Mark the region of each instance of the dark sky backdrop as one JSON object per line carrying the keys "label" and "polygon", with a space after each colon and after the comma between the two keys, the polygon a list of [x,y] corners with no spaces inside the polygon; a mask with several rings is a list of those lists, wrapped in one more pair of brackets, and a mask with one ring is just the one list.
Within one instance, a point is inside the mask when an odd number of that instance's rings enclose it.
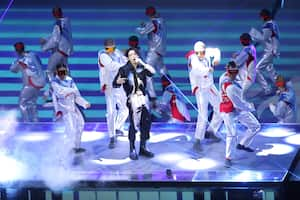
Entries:
{"label": "dark sky backdrop", "polygon": [[[126,7],[126,8],[131,7],[137,8],[144,7],[148,5],[152,5],[157,6],[161,8],[169,7],[170,8],[178,7],[191,8],[209,8],[214,9],[231,8],[235,8],[239,9],[246,8],[261,9],[259,8],[265,7],[270,8],[272,3],[276,0],[159,0],[155,1],[151,0],[14,0],[13,7],[53,7],[53,5],[60,5],[65,8],[65,7],[76,8],[85,7],[89,7],[93,6],[94,8],[115,7],[119,8]],[[293,9],[300,9],[300,0],[285,0],[286,4],[286,8]],[[0,4],[1,12],[11,0],[0,0]]]}

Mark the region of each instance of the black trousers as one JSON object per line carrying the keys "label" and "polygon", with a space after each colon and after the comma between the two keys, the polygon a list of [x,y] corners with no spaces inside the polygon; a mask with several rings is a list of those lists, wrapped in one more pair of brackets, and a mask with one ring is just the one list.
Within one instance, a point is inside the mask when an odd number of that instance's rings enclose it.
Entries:
{"label": "black trousers", "polygon": [[[149,110],[144,106],[143,105],[140,112],[142,112],[141,115],[141,119],[139,123],[140,127],[141,140],[141,144],[145,143],[150,137],[151,120],[151,116]],[[133,119],[135,112],[134,114],[130,106],[128,106],[129,110],[129,118],[130,122],[128,138],[129,138],[129,141],[134,142],[136,138],[136,134],[137,130],[135,128]]]}

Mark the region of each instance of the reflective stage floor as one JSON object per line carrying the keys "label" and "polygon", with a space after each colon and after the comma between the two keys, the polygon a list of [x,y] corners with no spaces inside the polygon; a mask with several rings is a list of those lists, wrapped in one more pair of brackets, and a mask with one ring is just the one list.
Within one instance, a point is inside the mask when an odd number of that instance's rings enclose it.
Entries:
{"label": "reflective stage floor", "polygon": [[[300,126],[296,124],[262,124],[262,129],[255,138],[252,146],[256,151],[252,153],[239,150],[235,150],[235,157],[231,168],[224,167],[225,144],[224,140],[225,130],[221,129],[218,135],[224,139],[217,144],[207,138],[203,143],[203,152],[195,152],[192,147],[195,124],[177,124],[153,123],[151,131],[151,138],[148,143],[148,147],[155,153],[155,157],[151,159],[140,157],[136,162],[129,159],[129,147],[127,135],[118,137],[115,149],[108,149],[109,138],[106,132],[106,123],[86,123],[82,139],[82,145],[87,151],[83,153],[75,154],[69,150],[68,138],[64,134],[64,127],[59,124],[50,123],[20,124],[5,124],[0,131],[0,143],[1,147],[0,162],[0,183],[2,188],[14,185],[41,188],[46,187],[55,190],[65,188],[80,188],[89,187],[93,188],[110,187],[163,187],[236,186],[264,186],[271,187],[280,185],[287,177],[297,154],[300,143]],[[239,135],[243,135],[244,129],[240,128]],[[136,140],[137,150],[139,145],[139,139]]]}

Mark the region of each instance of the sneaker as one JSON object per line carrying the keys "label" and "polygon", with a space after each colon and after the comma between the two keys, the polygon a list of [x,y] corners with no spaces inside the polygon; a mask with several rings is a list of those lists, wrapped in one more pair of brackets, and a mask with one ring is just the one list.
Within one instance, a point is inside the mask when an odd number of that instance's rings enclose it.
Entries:
{"label": "sneaker", "polygon": [[239,150],[243,150],[247,152],[254,152],[254,150],[249,147],[244,146],[244,145],[239,144],[235,147]]}
{"label": "sneaker", "polygon": [[142,156],[149,158],[155,157],[154,156],[154,154],[148,150],[144,148],[141,148],[139,152],[139,155]]}
{"label": "sneaker", "polygon": [[210,138],[210,136],[211,132],[207,131],[205,133],[205,137],[203,138],[208,139]]}
{"label": "sneaker", "polygon": [[230,168],[232,166],[232,162],[231,159],[227,159],[226,157],[224,164],[224,165],[226,168]]}
{"label": "sneaker", "polygon": [[116,138],[112,137],[110,139],[109,146],[108,144],[109,149],[111,149],[115,148],[115,139]]}
{"label": "sneaker", "polygon": [[131,151],[130,150],[129,157],[131,160],[138,160],[138,156],[135,150],[135,149]]}
{"label": "sneaker", "polygon": [[81,148],[73,148],[74,152],[77,154],[78,153],[82,153],[86,151],[86,149],[79,147]]}
{"label": "sneaker", "polygon": [[203,150],[199,139],[196,139],[196,140],[193,145],[193,150],[197,152],[201,152]]}
{"label": "sneaker", "polygon": [[125,136],[125,134],[122,130],[116,129],[115,133],[116,131],[116,136]]}
{"label": "sneaker", "polygon": [[150,108],[155,110],[158,109],[156,98],[152,98],[150,101]]}
{"label": "sneaker", "polygon": [[211,132],[209,135],[209,140],[210,138],[213,142],[217,142],[215,143],[221,142],[221,138],[217,137],[214,133]]}

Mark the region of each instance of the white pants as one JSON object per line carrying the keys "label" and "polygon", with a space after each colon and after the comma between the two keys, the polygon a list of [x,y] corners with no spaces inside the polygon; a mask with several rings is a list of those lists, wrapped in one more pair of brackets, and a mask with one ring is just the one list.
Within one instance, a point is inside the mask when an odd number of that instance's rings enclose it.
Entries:
{"label": "white pants", "polygon": [[263,71],[264,71],[268,72],[266,73],[274,83],[277,77],[277,73],[274,68],[273,64],[273,60],[274,56],[273,55],[269,53],[265,53],[262,58],[261,58],[256,66],[257,72],[257,81],[266,92],[270,91],[271,89],[270,83],[267,82],[264,76]]}
{"label": "white pants", "polygon": [[[146,63],[154,67],[161,77],[163,74],[167,74],[168,72],[163,60],[163,56],[159,55],[154,51],[150,51],[147,53],[146,62]],[[151,77],[147,77],[147,89],[149,96],[150,99],[155,98],[156,98],[156,94],[153,82],[153,78]]]}
{"label": "white pants", "polygon": [[222,118],[220,115],[219,109],[220,103],[220,98],[219,93],[215,86],[213,84],[212,86],[208,88],[202,89],[199,87],[196,92],[196,98],[198,110],[197,125],[196,124],[195,138],[200,140],[204,139],[207,124],[208,120],[208,105],[209,103],[213,106],[214,114],[213,112],[213,117],[209,125],[208,130],[213,132],[216,133],[222,123]]}
{"label": "white pants", "polygon": [[56,72],[56,66],[59,64],[63,63],[63,64],[67,65],[67,58],[69,58],[65,56],[60,53],[60,52],[57,51],[55,52],[49,57],[48,62],[47,70],[51,78],[53,77],[55,72]]}
{"label": "white pants", "polygon": [[37,101],[39,94],[39,89],[34,88],[30,86],[23,86],[23,87],[20,94],[19,101],[19,106],[23,120],[23,122],[36,122],[38,121],[37,106]]}
{"label": "white pants", "polygon": [[148,97],[143,95],[142,93],[138,94],[131,94],[130,99],[130,103],[133,115],[133,119],[134,127],[136,131],[140,131],[140,127],[142,114],[142,110],[143,106],[146,107],[147,110],[149,110],[149,106]]}
{"label": "white pants", "polygon": [[238,75],[236,79],[239,84],[241,85],[242,89],[242,98],[245,100],[247,100],[246,96],[249,89],[255,81],[256,77],[256,67],[254,62],[251,62],[248,66],[248,68],[245,64],[244,66],[240,68]]}
{"label": "white pants", "polygon": [[247,129],[240,141],[239,144],[248,147],[251,143],[253,139],[256,134],[260,129],[260,124],[253,114],[250,112],[244,111],[239,112],[221,113],[227,132],[226,137],[226,158],[232,159],[233,151],[237,143],[237,139],[236,130],[237,129],[236,124],[238,122],[247,127]]}
{"label": "white pants", "polygon": [[127,118],[129,112],[126,104],[127,102],[127,98],[123,88],[115,88],[107,87],[105,91],[106,106],[106,110],[107,114],[106,115],[108,131],[110,137],[114,137],[115,135],[115,130],[122,130],[122,129]]}
{"label": "white pants", "polygon": [[76,147],[74,148],[79,148],[81,143],[81,138],[84,127],[84,120],[82,115],[78,108],[76,107],[74,112],[71,112],[71,111],[63,113],[63,118],[65,126],[65,134],[67,137],[66,139],[65,137],[65,142],[70,145],[71,148]]}

